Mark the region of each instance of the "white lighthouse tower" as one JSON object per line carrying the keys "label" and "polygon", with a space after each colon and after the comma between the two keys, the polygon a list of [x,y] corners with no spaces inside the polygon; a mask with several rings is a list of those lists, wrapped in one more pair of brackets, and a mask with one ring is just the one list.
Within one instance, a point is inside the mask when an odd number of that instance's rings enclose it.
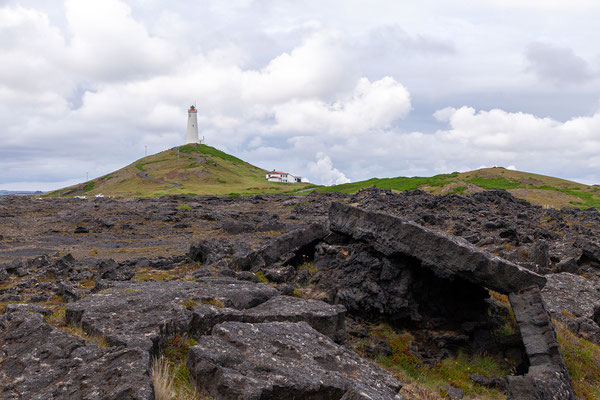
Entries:
{"label": "white lighthouse tower", "polygon": [[197,119],[197,110],[193,105],[189,107],[188,114],[187,127],[186,144],[196,144],[200,143],[198,132]]}

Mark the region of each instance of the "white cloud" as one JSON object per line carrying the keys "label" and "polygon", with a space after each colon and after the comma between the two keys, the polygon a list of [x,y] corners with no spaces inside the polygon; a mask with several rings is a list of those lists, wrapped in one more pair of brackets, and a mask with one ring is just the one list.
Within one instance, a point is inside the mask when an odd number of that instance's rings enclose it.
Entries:
{"label": "white cloud", "polygon": [[323,152],[316,153],[316,161],[308,163],[308,169],[312,176],[316,177],[318,181],[326,185],[334,185],[352,182],[343,173],[333,166],[332,160]]}
{"label": "white cloud", "polygon": [[352,133],[367,133],[371,130],[389,127],[394,121],[405,117],[411,108],[410,95],[404,86],[390,77],[386,77],[372,83],[367,78],[361,78],[357,83],[352,93],[334,102],[330,103],[319,100],[291,101],[275,107],[276,130],[282,132],[326,132],[337,135]]}
{"label": "white cloud", "polygon": [[105,0],[101,1],[87,0],[65,0],[67,22],[72,36],[70,47],[73,66],[86,76],[92,79],[109,80],[124,80],[141,77],[153,73],[164,72],[177,61],[173,49],[168,42],[160,38],[150,36],[144,26],[133,19],[130,8],[123,2],[116,0]]}
{"label": "white cloud", "polygon": [[[459,1],[449,5],[430,0],[409,4],[375,0],[375,5],[352,0],[345,13],[338,12],[348,2],[251,2],[197,7],[194,3],[127,0],[43,2],[12,0],[0,3],[0,141],[0,188],[44,182],[44,190],[81,177],[84,170],[97,177],[144,155],[144,144],[154,153],[182,142],[184,136],[187,105],[196,101],[199,111],[199,127],[208,142],[262,167],[287,170],[320,183],[402,175],[422,175],[472,169],[480,165],[514,165],[537,172],[598,182],[600,115],[595,113],[600,85],[596,75],[597,46],[587,39],[598,23],[598,8],[552,14],[559,3],[545,7],[546,2],[515,2],[512,13],[496,13],[494,21],[479,18],[501,7],[495,0],[478,3]],[[326,152],[309,163],[317,152]],[[529,69],[524,68],[524,51]],[[532,18],[542,12],[545,18]]]}

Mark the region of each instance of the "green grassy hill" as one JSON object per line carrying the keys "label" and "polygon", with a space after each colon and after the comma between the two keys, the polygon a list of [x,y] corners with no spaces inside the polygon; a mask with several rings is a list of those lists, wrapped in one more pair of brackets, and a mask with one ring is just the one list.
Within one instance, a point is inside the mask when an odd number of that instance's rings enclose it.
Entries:
{"label": "green grassy hill", "polygon": [[[266,171],[210,146],[202,145],[179,146],[180,154],[171,149],[142,158],[123,168],[93,180],[51,192],[46,196],[73,196],[82,195],[91,196],[101,193],[106,196],[122,196],[147,197],[171,194],[204,195],[227,195],[234,196],[269,193],[290,193],[315,186],[304,182],[295,184],[268,182],[265,178]],[[152,181],[139,177],[138,173],[146,173],[149,178],[161,180],[165,182]],[[195,158],[181,153],[193,154]],[[205,158],[201,162],[196,157]],[[168,183],[182,185],[177,187]]]}
{"label": "green grassy hill", "polygon": [[592,186],[552,177],[500,168],[488,168],[462,173],[454,172],[450,174],[443,174],[430,177],[414,177],[374,178],[363,181],[326,187],[319,187],[315,191],[324,192],[333,192],[354,193],[358,190],[372,186],[399,191],[421,189],[433,194],[445,194],[449,193],[468,194],[489,189],[506,189],[516,197],[524,199],[539,205],[560,208],[566,206],[579,207],[583,208],[592,207],[600,208],[600,188],[597,184]]}

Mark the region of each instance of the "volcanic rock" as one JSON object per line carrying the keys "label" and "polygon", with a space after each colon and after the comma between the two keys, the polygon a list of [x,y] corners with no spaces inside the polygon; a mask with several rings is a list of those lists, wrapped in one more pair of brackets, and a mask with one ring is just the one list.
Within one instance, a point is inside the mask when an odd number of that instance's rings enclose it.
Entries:
{"label": "volcanic rock", "polygon": [[539,288],[533,287],[508,295],[516,318],[529,361],[529,372],[525,375],[507,377],[508,381],[508,400],[542,399],[565,400],[575,400],[570,376],[562,358],[550,316],[545,308]]}
{"label": "volcanic rock", "polygon": [[600,345],[600,289],[589,280],[580,276],[567,273],[554,274],[546,275],[547,280],[547,284],[542,291],[542,295],[548,310],[553,317],[565,324],[566,327],[585,338],[594,342]]}
{"label": "volcanic rock", "polygon": [[86,343],[83,339],[72,336],[46,323],[41,314],[20,311],[6,314],[0,318],[0,340],[2,344],[2,359],[0,363],[0,383],[2,387],[2,398],[7,400],[28,399],[47,399],[66,400],[74,398],[88,400],[97,399],[118,400],[125,399],[150,400],[154,398],[150,370],[150,354],[137,349],[111,347],[103,350],[93,343]]}
{"label": "volcanic rock", "polygon": [[376,250],[387,256],[398,254],[405,254],[417,258],[423,266],[430,269],[440,278],[451,279],[456,276],[463,278],[471,282],[506,294],[532,286],[542,286],[546,283],[544,277],[501,258],[482,251],[460,238],[434,231],[402,218],[381,213],[375,213],[340,203],[332,203],[330,211],[331,230],[351,236],[356,240],[369,242]]}
{"label": "volcanic rock", "polygon": [[317,332],[306,323],[275,322],[254,324],[235,322],[227,322],[215,326],[210,336],[202,336],[197,345],[190,348],[187,363],[191,378],[198,387],[219,399],[232,400],[242,398],[247,400],[268,399],[373,399],[402,399],[397,393],[402,388],[399,382],[382,369],[366,361],[353,352],[335,344],[330,338]]}

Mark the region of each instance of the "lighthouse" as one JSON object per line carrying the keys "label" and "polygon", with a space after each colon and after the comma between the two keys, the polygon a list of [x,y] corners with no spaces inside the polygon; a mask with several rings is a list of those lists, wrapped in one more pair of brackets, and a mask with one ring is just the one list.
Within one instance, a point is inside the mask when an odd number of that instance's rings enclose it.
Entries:
{"label": "lighthouse", "polygon": [[196,144],[200,143],[199,139],[197,121],[197,110],[193,105],[189,107],[188,114],[187,127],[186,144]]}

